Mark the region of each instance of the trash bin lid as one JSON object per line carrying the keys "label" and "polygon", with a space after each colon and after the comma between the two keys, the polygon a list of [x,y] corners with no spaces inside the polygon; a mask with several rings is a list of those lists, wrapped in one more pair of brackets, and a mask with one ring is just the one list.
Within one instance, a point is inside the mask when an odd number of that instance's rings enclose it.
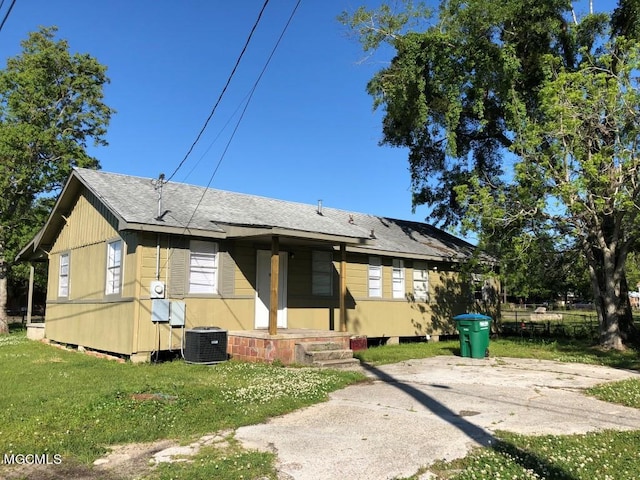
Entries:
{"label": "trash bin lid", "polygon": [[477,313],[464,313],[466,314],[461,314],[454,317],[453,318],[454,320],[459,321],[465,321],[463,320],[470,321],[492,320],[492,318],[486,315],[481,314]]}

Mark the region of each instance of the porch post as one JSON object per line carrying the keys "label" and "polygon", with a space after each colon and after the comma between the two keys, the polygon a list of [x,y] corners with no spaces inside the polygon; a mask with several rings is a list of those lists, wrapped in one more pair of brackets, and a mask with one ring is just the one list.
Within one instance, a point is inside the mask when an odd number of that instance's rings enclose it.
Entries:
{"label": "porch post", "polygon": [[271,265],[270,270],[271,274],[270,279],[270,298],[269,321],[269,335],[277,335],[277,329],[278,301],[279,295],[278,289],[279,281],[279,237],[275,234],[272,238],[271,261]]}
{"label": "porch post", "polygon": [[346,305],[345,301],[346,293],[346,244],[341,242],[340,247],[340,252],[341,256],[340,265],[340,320],[340,325],[339,329],[342,333],[347,331],[346,318]]}
{"label": "porch post", "polygon": [[29,282],[28,292],[27,305],[26,319],[27,323],[31,323],[32,312],[33,302],[34,277],[34,267],[32,263],[30,263],[29,266],[30,267]]}

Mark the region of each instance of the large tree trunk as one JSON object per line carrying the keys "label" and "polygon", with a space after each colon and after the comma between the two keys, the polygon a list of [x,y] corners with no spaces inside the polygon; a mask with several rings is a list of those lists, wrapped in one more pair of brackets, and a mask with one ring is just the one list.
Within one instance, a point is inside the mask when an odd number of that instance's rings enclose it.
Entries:
{"label": "large tree trunk", "polygon": [[621,350],[625,349],[625,344],[635,341],[637,337],[637,331],[633,323],[631,307],[628,295],[628,288],[624,268],[626,253],[625,249],[611,249],[604,253],[592,244],[586,251],[599,326],[599,343],[603,348]]}

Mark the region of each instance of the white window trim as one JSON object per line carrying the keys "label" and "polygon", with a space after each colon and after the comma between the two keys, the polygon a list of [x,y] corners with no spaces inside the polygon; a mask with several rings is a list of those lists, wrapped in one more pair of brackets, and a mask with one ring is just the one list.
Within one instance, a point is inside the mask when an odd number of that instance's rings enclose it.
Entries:
{"label": "white window trim", "polygon": [[[426,263],[422,263],[414,262],[413,269],[413,293],[415,301],[425,302],[429,302],[429,272]],[[420,288],[421,285],[424,288]]]}
{"label": "white window trim", "polygon": [[188,290],[189,294],[218,294],[219,256],[219,252],[218,243],[198,240],[191,240],[189,252],[189,271]]}
{"label": "white window trim", "polygon": [[383,294],[383,269],[381,259],[380,257],[369,257],[368,274],[368,296],[371,298],[382,298]]}
{"label": "white window trim", "polygon": [[394,299],[405,299],[406,290],[405,283],[405,274],[404,261],[401,259],[393,259],[392,268],[392,295]]}
{"label": "white window trim", "polygon": [[108,295],[120,295],[122,291],[124,255],[124,244],[122,240],[118,239],[107,243],[106,279],[105,294]]}
{"label": "white window trim", "polygon": [[[59,265],[58,288],[58,297],[68,298],[69,296],[70,257],[70,253],[66,252],[60,254],[59,259]],[[62,260],[66,258],[66,262]]]}
{"label": "white window trim", "polygon": [[333,295],[333,252],[328,251],[312,250],[312,295],[319,296],[329,297]]}

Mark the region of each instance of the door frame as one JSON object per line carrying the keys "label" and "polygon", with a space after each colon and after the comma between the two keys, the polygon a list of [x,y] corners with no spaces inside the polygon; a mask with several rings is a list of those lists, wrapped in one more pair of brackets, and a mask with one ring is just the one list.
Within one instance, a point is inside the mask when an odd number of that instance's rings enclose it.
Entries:
{"label": "door frame", "polygon": [[[256,277],[255,300],[254,329],[264,329],[269,327],[270,287],[271,265],[271,250],[256,250]],[[287,289],[288,267],[288,256],[286,252],[279,252],[278,299],[277,328],[287,328]]]}

